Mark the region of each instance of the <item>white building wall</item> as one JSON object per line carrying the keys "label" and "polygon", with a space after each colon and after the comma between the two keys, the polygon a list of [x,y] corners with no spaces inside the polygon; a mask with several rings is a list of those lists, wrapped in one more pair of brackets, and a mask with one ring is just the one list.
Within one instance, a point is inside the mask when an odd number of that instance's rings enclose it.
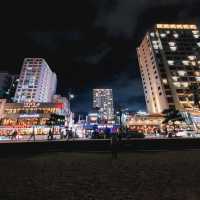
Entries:
{"label": "white building wall", "polygon": [[[53,73],[44,59],[40,58],[25,58],[23,64],[20,75],[19,80],[19,81],[15,95],[15,101],[20,103],[21,102],[28,102],[32,101],[37,102],[51,102],[53,94],[55,94],[56,82],[54,77],[52,80]],[[55,88],[53,92],[51,88]]]}

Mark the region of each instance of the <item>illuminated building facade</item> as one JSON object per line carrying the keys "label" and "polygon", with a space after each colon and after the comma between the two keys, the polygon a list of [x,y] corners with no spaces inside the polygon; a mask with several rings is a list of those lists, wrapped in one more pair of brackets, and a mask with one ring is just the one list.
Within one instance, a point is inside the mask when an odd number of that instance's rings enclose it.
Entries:
{"label": "illuminated building facade", "polygon": [[87,119],[87,123],[93,125],[95,124],[99,124],[100,118],[99,114],[97,113],[89,113]]}
{"label": "illuminated building facade", "polygon": [[147,134],[155,133],[156,130],[161,130],[163,125],[162,122],[164,121],[164,117],[162,115],[158,114],[150,114],[152,115],[147,114],[143,114],[135,113],[136,114],[132,114],[127,117],[126,125],[129,131],[134,131],[141,132]]}
{"label": "illuminated building facade", "polygon": [[72,113],[70,111],[69,105],[65,103],[67,103],[65,98],[60,96],[61,95],[57,95],[53,97],[53,102],[49,103],[28,102],[20,103],[7,103],[5,99],[0,99],[0,135],[6,135],[10,134],[14,130],[18,130],[19,134],[24,135],[28,135],[32,133],[34,127],[36,134],[44,135],[48,133],[49,129],[52,127],[49,123],[51,119],[55,116],[55,123],[54,128],[58,133],[60,128],[69,127],[69,125]]}
{"label": "illuminated building facade", "polygon": [[73,113],[71,111],[70,107],[70,103],[68,99],[67,98],[60,95],[54,95],[53,98],[53,103],[61,103],[63,106],[62,113],[59,113],[65,116],[66,118],[66,119],[65,122],[66,120],[65,126],[69,127],[71,123],[72,125],[73,123]]}
{"label": "illuminated building facade", "polygon": [[6,101],[6,99],[0,99],[0,118],[1,120],[4,116],[4,112]]}
{"label": "illuminated building facade", "polygon": [[200,78],[200,34],[196,25],[182,24],[157,24],[147,33],[137,50],[140,69],[146,101],[147,109],[149,113],[160,113],[164,110],[170,108],[175,108],[181,111],[194,112],[198,112],[199,110],[194,102],[194,92],[191,88],[195,85],[199,94]]}
{"label": "illuminated building facade", "polygon": [[56,74],[52,72],[45,60],[42,58],[25,58],[23,64],[20,75],[14,99],[14,101],[18,103],[29,102],[51,102],[52,100],[53,95],[55,94],[56,90],[57,81]]}
{"label": "illuminated building facade", "polygon": [[113,102],[113,98],[112,89],[93,89],[93,108],[97,108],[101,118],[107,120],[113,119],[114,113]]}
{"label": "illuminated building facade", "polygon": [[24,126],[43,125],[47,125],[47,123],[52,114],[64,115],[63,114],[64,110],[63,112],[64,107],[62,103],[44,103],[27,102],[23,103],[6,103],[4,106],[4,111],[3,113],[4,117],[2,120],[2,124],[0,125],[7,126]]}

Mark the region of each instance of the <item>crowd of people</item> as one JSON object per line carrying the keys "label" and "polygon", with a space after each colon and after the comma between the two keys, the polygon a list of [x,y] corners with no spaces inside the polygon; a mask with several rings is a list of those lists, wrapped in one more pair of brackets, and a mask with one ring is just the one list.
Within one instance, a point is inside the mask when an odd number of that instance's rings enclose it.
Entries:
{"label": "crowd of people", "polygon": [[[56,132],[54,128],[50,128],[47,134],[47,140],[53,140],[57,138],[59,138],[55,136],[59,136],[60,139],[70,139],[74,137],[76,137],[74,136],[77,134],[73,133],[72,129],[68,129],[62,128],[61,130],[61,128],[57,131]],[[19,139],[24,137],[25,138],[27,138],[27,140],[36,140],[37,136],[36,131],[35,133],[35,129],[33,129],[33,131],[28,135],[30,136],[23,137],[25,136],[20,135],[19,131],[16,129],[12,131],[9,135],[9,139],[14,140],[19,140]]]}

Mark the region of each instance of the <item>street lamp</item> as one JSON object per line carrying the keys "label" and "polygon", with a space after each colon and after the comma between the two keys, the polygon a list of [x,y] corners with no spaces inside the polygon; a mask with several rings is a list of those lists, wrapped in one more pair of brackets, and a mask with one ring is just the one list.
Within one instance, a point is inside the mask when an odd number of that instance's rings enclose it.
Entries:
{"label": "street lamp", "polygon": [[72,114],[70,107],[70,103],[72,99],[73,100],[75,97],[75,95],[70,92],[68,92],[68,99],[69,105],[68,110],[69,108],[68,113],[68,127],[70,127],[70,123],[72,128],[72,122],[73,124],[72,119],[73,121],[72,117],[71,113]]}
{"label": "street lamp", "polygon": [[70,93],[69,94],[69,98],[68,96],[69,100],[70,100],[74,99],[75,95]]}

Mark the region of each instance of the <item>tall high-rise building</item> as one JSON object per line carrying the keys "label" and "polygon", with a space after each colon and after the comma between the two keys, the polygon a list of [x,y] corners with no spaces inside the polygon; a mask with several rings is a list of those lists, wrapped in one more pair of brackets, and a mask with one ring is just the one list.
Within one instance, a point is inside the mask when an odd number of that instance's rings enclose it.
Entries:
{"label": "tall high-rise building", "polygon": [[4,98],[8,100],[8,101],[12,101],[14,96],[17,84],[18,78],[18,76],[17,75],[13,75],[7,72],[0,72],[0,98]]}
{"label": "tall high-rise building", "polygon": [[19,80],[19,75],[11,75],[11,79],[10,86],[7,92],[7,98],[8,102],[13,102],[14,100],[14,98],[17,87]]}
{"label": "tall high-rise building", "polygon": [[197,100],[197,96],[200,91],[200,34],[196,25],[184,24],[157,24],[148,32],[146,34],[137,51],[140,69],[143,85],[147,107],[149,113],[160,113],[164,110],[170,108],[175,108],[181,111],[198,112]]}
{"label": "tall high-rise building", "polygon": [[7,72],[0,72],[0,97],[2,98],[6,98],[7,95],[6,95],[10,86],[11,82],[11,75]]}
{"label": "tall high-rise building", "polygon": [[112,89],[93,89],[93,108],[97,108],[99,113],[101,117],[102,118],[108,120],[113,118],[114,114],[113,102],[113,98]]}
{"label": "tall high-rise building", "polygon": [[54,94],[55,94],[56,90],[57,81],[56,74],[52,72],[46,61],[42,58],[25,58],[22,67],[19,79],[19,82],[17,86],[17,90],[16,91],[14,100],[19,103],[22,102],[51,102]]}

